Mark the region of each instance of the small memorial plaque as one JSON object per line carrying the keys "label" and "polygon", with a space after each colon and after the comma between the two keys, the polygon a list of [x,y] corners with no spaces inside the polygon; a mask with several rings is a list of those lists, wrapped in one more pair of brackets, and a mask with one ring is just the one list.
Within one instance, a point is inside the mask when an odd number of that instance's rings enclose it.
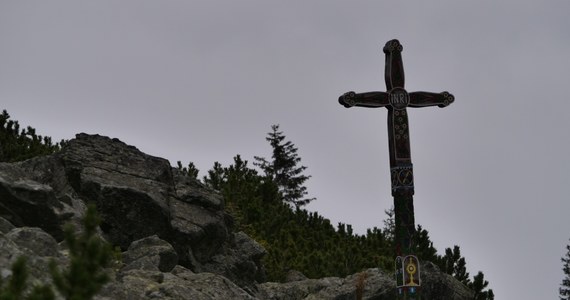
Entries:
{"label": "small memorial plaque", "polygon": [[407,287],[406,291],[413,291],[409,288],[413,288],[415,292],[415,288],[421,285],[419,261],[417,257],[413,255],[409,255],[404,257],[398,256],[395,261],[395,268],[396,284],[398,288]]}
{"label": "small memorial plaque", "polygon": [[404,286],[403,266],[403,261],[402,257],[398,256],[397,256],[395,260],[395,273],[396,285],[397,287],[401,287]]}
{"label": "small memorial plaque", "polygon": [[404,272],[404,276],[403,280],[404,282],[404,286],[413,287],[420,286],[420,272],[419,261],[416,256],[412,255],[407,255],[403,260]]}

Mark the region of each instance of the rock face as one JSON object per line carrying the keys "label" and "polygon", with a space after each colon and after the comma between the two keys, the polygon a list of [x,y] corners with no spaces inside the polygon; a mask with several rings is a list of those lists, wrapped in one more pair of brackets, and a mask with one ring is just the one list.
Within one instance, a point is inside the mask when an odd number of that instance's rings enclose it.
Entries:
{"label": "rock face", "polygon": [[[232,218],[224,212],[224,201],[218,193],[205,187],[199,182],[183,176],[164,159],[150,156],[118,140],[96,135],[78,134],[61,152],[48,156],[40,157],[17,163],[0,163],[0,274],[3,278],[10,276],[10,266],[19,255],[27,255],[32,279],[49,283],[48,264],[51,259],[65,265],[68,260],[66,252],[58,243],[63,239],[63,225],[69,222],[77,224],[83,215],[88,202],[95,203],[102,218],[100,234],[111,243],[120,247],[123,252],[123,266],[116,270],[110,270],[114,275],[114,280],[103,288],[97,299],[354,299],[356,291],[355,281],[366,277],[363,293],[365,299],[394,299],[394,283],[391,277],[376,269],[344,278],[307,279],[300,273],[291,275],[294,281],[286,283],[264,283],[264,271],[261,260],[266,250],[244,233],[236,233],[231,230]],[[425,292],[444,296],[425,299],[467,299],[472,296],[466,288],[433,266],[425,266]]]}
{"label": "rock face", "polygon": [[[246,236],[231,233],[228,226],[231,217],[225,214],[223,199],[219,194],[206,188],[198,182],[182,176],[164,159],[148,155],[118,140],[96,135],[78,134],[65,149],[51,156],[40,157],[13,164],[0,163],[0,216],[18,227],[27,226],[42,228],[59,242],[63,239],[62,226],[67,222],[77,223],[89,202],[95,203],[102,218],[101,230],[105,239],[124,250],[133,247],[132,242],[152,236],[167,242],[177,256],[177,260],[169,263],[179,264],[194,271],[217,271],[245,286],[254,287],[254,278],[263,278],[261,262],[262,253],[255,246],[251,253],[239,247],[251,247],[257,243]],[[240,274],[234,270],[242,270],[244,265],[249,265],[248,274]],[[168,251],[157,253],[162,262]],[[131,264],[146,264],[140,260]],[[160,245],[153,245],[159,252]],[[224,262],[223,267],[216,262]],[[0,223],[0,228],[6,227]]]}
{"label": "rock face", "polygon": [[[391,275],[386,275],[382,270],[375,268],[343,278],[330,277],[332,278],[298,280],[282,284],[276,283],[264,283],[259,286],[259,296],[263,299],[291,300],[296,299],[322,299],[349,300],[356,299],[359,288],[363,299],[386,300],[396,299],[395,282]],[[426,261],[422,266],[422,299],[437,299],[454,300],[473,299],[473,292],[449,275],[441,272],[435,265]]]}

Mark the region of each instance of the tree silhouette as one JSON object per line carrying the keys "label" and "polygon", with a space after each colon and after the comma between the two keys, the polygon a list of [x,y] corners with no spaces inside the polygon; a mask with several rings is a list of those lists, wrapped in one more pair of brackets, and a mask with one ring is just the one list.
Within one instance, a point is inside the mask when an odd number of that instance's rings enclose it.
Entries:
{"label": "tree silhouette", "polygon": [[294,205],[297,209],[316,199],[314,198],[304,198],[308,194],[307,189],[303,183],[311,177],[302,174],[306,167],[304,166],[299,166],[301,159],[297,153],[298,150],[291,141],[286,141],[283,132],[279,131],[279,125],[271,125],[272,131],[268,133],[266,139],[270,144],[272,148],[272,157],[271,162],[264,158],[256,156],[254,165],[260,167],[262,171],[276,183],[280,191],[285,202]]}

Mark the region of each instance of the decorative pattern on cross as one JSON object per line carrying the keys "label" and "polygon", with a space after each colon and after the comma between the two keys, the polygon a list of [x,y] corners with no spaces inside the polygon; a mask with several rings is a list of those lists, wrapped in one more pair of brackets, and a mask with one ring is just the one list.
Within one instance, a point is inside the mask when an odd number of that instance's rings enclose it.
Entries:
{"label": "decorative pattern on cross", "polygon": [[388,111],[388,129],[392,192],[395,210],[396,255],[410,254],[413,250],[413,236],[415,232],[415,227],[413,206],[414,184],[413,168],[411,157],[407,107],[414,108],[432,106],[445,107],[454,102],[454,96],[446,91],[439,93],[425,92],[421,91],[408,93],[404,88],[404,71],[401,53],[404,47],[396,39],[387,42],[383,49],[386,57],[385,66],[385,80],[387,92],[374,92],[356,93],[352,91],[344,94],[339,99],[339,103],[348,108],[355,106],[372,108],[381,107],[386,107]]}

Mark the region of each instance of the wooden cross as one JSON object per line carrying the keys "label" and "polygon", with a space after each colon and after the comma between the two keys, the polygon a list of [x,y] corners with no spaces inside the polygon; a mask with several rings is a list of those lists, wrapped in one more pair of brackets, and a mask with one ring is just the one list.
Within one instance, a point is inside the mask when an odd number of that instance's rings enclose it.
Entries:
{"label": "wooden cross", "polygon": [[414,92],[408,93],[404,88],[404,73],[401,52],[403,48],[399,41],[395,39],[387,42],[383,49],[386,56],[385,71],[385,79],[387,92],[372,92],[360,93],[350,92],[346,93],[339,98],[339,103],[348,108],[353,106],[368,107],[386,107],[388,111],[388,129],[392,190],[394,199],[395,221],[395,239],[397,256],[412,254],[414,243],[415,224],[413,206],[414,182],[410,149],[407,107],[420,107],[433,106],[446,107],[454,101],[454,96],[447,92],[438,93],[424,92]]}

